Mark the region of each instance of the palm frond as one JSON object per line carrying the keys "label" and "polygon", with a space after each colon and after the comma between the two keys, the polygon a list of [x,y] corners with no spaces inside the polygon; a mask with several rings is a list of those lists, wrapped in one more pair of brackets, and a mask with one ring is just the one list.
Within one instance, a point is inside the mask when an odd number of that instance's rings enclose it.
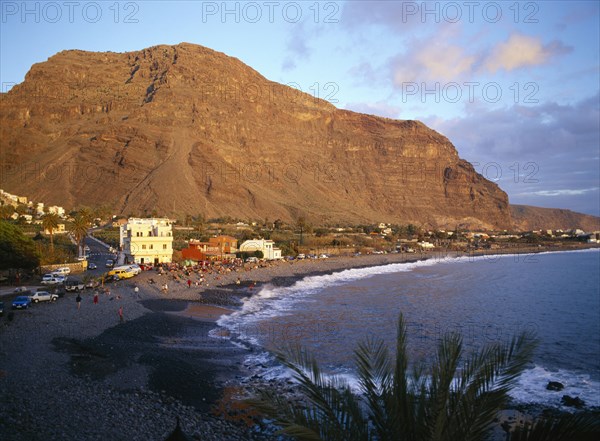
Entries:
{"label": "palm frond", "polygon": [[453,398],[456,404],[452,406],[456,411],[452,417],[452,426],[461,428],[465,440],[477,440],[482,438],[489,429],[491,424],[497,413],[506,403],[509,391],[513,386],[518,377],[526,367],[537,344],[536,338],[532,334],[524,333],[515,338],[508,344],[492,344],[482,349],[470,357],[457,380]]}
{"label": "palm frond", "polygon": [[[533,335],[524,333],[507,344],[491,344],[470,356],[462,364],[463,342],[458,334],[447,334],[440,341],[434,362],[427,371],[423,365],[413,365],[412,374],[408,372],[407,333],[404,318],[399,315],[395,358],[391,357],[383,339],[370,339],[359,345],[354,354],[363,397],[356,396],[346,382],[338,378],[324,375],[314,357],[298,346],[277,352],[278,361],[291,370],[303,399],[293,402],[273,391],[261,390],[251,404],[281,427],[281,432],[303,441],[455,441],[481,441],[485,438],[498,412],[506,402],[508,392],[531,358],[536,342]],[[543,432],[544,425],[529,427],[527,433]],[[567,433],[572,426],[565,425]]]}
{"label": "palm frond", "polygon": [[565,414],[558,417],[541,418],[531,424],[526,424],[523,426],[518,426],[509,434],[509,441],[570,441],[574,440],[581,441],[594,441],[598,439],[600,435],[600,419],[598,414],[583,414],[577,415]]}
{"label": "palm frond", "polygon": [[259,398],[251,403],[265,414],[275,419],[276,423],[282,427],[282,432],[302,440],[311,440],[318,439],[340,441],[352,440],[365,441],[369,439],[369,426],[360,405],[360,401],[352,392],[349,386],[343,381],[336,377],[330,377],[323,374],[314,358],[299,347],[291,347],[286,350],[277,352],[276,355],[282,364],[291,370],[301,392],[306,399],[302,405],[283,404],[280,400],[276,401],[270,393],[261,392]]}

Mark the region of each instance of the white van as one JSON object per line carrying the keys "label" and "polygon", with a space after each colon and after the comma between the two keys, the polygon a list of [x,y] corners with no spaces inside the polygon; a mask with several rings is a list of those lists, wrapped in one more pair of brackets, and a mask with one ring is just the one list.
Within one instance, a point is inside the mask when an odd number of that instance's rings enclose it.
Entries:
{"label": "white van", "polygon": [[58,268],[51,272],[52,275],[56,275],[65,276],[69,275],[71,271],[69,267],[60,267],[62,268]]}

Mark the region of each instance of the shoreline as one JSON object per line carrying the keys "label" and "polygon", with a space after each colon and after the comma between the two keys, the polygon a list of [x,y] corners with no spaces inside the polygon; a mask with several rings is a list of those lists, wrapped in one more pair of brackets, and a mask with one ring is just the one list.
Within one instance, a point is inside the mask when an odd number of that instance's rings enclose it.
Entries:
{"label": "shoreline", "polygon": [[[181,427],[189,436],[200,436],[205,440],[222,440],[225,433],[230,440],[274,440],[268,429],[252,430],[213,414],[212,407],[226,408],[222,395],[235,396],[235,388],[251,386],[244,381],[254,373],[253,366],[244,365],[244,359],[256,350],[243,348],[226,339],[209,336],[221,314],[239,310],[244,299],[259,292],[261,285],[289,286],[308,276],[330,274],[352,268],[363,268],[435,258],[442,262],[456,257],[505,254],[530,254],[552,251],[577,251],[598,246],[575,247],[532,247],[471,253],[442,252],[375,255],[283,262],[257,268],[205,275],[206,285],[187,287],[187,276],[173,272],[160,277],[157,272],[144,272],[135,278],[108,284],[110,295],[101,294],[99,304],[93,304],[93,290],[84,292],[80,311],[76,308],[75,294],[69,293],[55,303],[34,305],[30,310],[16,311],[10,321],[6,310],[0,321],[0,431],[4,439],[17,441],[42,439],[93,440],[98,439],[163,440],[174,429],[176,416],[181,417]],[[169,294],[163,294],[159,288],[166,280],[169,284]],[[122,305],[126,323],[119,323],[118,310]],[[139,297],[133,293],[134,284],[140,287]]]}

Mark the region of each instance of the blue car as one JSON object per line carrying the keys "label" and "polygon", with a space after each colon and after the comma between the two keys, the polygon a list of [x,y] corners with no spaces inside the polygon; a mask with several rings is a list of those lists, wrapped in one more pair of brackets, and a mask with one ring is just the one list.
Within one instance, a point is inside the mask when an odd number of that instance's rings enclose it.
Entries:
{"label": "blue car", "polygon": [[31,301],[30,297],[26,296],[17,296],[12,303],[12,308],[15,309],[26,309],[31,305]]}

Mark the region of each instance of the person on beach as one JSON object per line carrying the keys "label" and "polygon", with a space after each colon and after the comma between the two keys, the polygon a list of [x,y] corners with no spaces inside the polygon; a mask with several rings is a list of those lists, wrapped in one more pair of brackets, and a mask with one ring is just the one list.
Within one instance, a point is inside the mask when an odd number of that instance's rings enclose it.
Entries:
{"label": "person on beach", "polygon": [[119,318],[120,323],[124,323],[123,307],[122,304],[119,308],[118,312]]}
{"label": "person on beach", "polygon": [[188,288],[191,288],[192,281],[190,280],[192,279],[189,279],[187,280]]}
{"label": "person on beach", "polygon": [[136,284],[134,288],[134,293],[136,297],[137,298],[139,299],[140,297],[139,292],[139,288]]}
{"label": "person on beach", "polygon": [[99,298],[98,292],[96,290],[94,293],[93,302],[94,304],[98,304]]}
{"label": "person on beach", "polygon": [[79,311],[81,303],[82,299],[79,293],[76,298],[77,308]]}

